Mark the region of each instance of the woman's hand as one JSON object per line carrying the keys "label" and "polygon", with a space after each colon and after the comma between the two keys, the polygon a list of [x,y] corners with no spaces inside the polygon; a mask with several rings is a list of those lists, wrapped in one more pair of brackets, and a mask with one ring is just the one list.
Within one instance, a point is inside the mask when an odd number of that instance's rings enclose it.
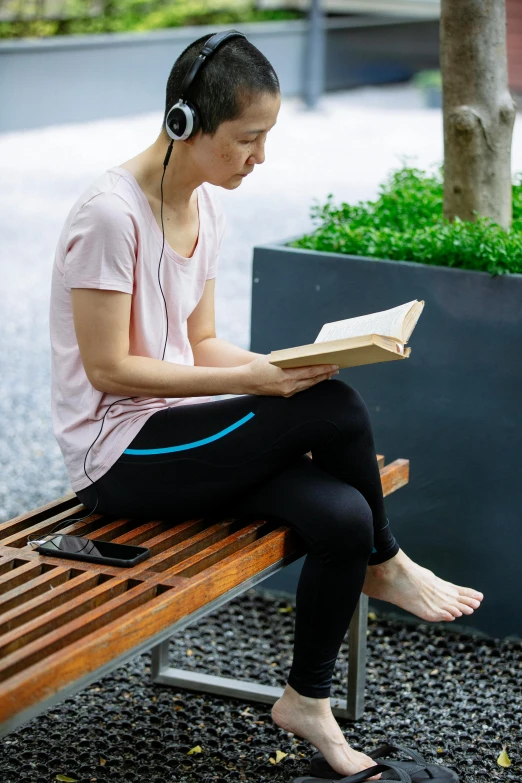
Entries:
{"label": "woman's hand", "polygon": [[246,393],[261,395],[291,397],[296,393],[312,386],[338,373],[336,366],[331,364],[313,365],[291,368],[283,368],[270,364],[268,355],[262,355],[251,362],[241,367],[245,384]]}

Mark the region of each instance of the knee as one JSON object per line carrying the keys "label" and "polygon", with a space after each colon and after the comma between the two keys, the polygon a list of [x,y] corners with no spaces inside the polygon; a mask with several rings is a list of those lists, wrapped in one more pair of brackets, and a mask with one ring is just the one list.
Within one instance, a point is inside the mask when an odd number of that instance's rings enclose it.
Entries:
{"label": "knee", "polygon": [[341,380],[336,379],[332,379],[327,383],[320,384],[327,388],[328,398],[328,409],[334,411],[338,420],[342,420],[345,416],[350,424],[351,428],[358,426],[362,429],[370,427],[371,425],[369,413],[363,397],[355,388]]}
{"label": "knee", "polygon": [[371,554],[374,544],[373,517],[370,507],[362,494],[353,487],[346,485],[346,489],[340,489],[336,495],[335,502],[330,504],[324,515],[322,523],[319,527],[323,546],[329,557],[335,559],[357,556],[367,559]]}

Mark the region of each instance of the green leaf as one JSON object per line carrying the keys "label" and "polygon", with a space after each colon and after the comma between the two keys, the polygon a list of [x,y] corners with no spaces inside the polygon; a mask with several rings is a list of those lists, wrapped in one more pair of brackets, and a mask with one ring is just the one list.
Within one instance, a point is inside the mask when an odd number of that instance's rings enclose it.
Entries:
{"label": "green leaf", "polygon": [[505,768],[509,767],[511,766],[511,762],[507,753],[507,751],[506,746],[503,746],[503,748],[497,759],[497,764]]}

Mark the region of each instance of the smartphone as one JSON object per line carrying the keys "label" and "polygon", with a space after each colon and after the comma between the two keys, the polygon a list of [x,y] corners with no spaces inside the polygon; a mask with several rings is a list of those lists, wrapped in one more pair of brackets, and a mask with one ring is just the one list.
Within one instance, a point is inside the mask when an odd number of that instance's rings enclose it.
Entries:
{"label": "smartphone", "polygon": [[150,549],[143,547],[119,544],[100,540],[93,540],[83,537],[71,535],[58,535],[36,548],[41,554],[116,566],[131,567],[142,561],[150,556]]}

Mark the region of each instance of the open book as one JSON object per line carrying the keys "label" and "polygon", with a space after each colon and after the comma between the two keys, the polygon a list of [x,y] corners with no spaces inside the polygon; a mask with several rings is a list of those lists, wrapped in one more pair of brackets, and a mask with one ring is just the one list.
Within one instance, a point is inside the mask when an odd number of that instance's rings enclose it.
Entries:
{"label": "open book", "polygon": [[424,301],[413,300],[397,307],[379,312],[324,324],[313,344],[272,351],[269,360],[271,364],[284,368],[324,364],[336,364],[343,368],[409,358],[412,348],[405,348],[424,307]]}

